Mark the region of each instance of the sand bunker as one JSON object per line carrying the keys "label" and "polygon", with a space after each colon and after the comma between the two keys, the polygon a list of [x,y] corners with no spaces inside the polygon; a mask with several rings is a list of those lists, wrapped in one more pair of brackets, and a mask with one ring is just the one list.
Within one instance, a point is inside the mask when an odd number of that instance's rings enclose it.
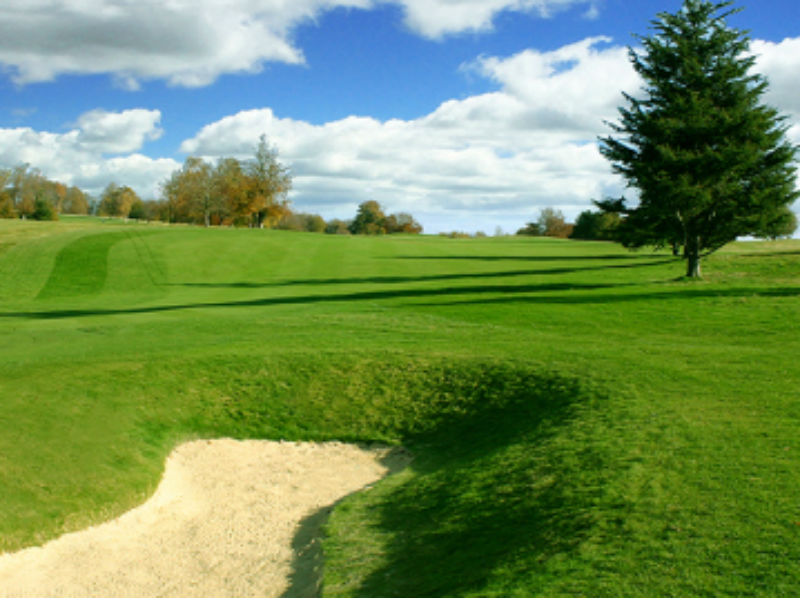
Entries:
{"label": "sand bunker", "polygon": [[39,547],[0,556],[0,596],[167,597],[238,597],[311,596],[319,592],[320,552],[317,537],[325,507],[383,477],[392,468],[399,468],[407,459],[386,449],[368,449],[341,443],[300,443],[224,440],[190,442],[180,446],[169,456],[164,476],[154,496],[141,506],[108,523],[66,535]]}

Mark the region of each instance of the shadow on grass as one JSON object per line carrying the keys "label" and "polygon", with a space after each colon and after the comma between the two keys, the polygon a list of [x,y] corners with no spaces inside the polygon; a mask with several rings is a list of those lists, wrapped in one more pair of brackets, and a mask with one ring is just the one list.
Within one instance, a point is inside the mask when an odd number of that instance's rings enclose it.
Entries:
{"label": "shadow on grass", "polygon": [[[458,306],[481,305],[516,304],[610,304],[636,301],[657,300],[684,300],[739,297],[793,297],[800,296],[800,286],[792,287],[762,287],[718,289],[674,289],[651,292],[608,294],[597,294],[593,293],[581,294],[530,296],[510,296],[506,297],[448,301],[424,303],[416,303],[412,306]],[[581,290],[575,288],[576,293]]]}
{"label": "shadow on grass", "polygon": [[796,256],[800,255],[800,250],[789,250],[787,251],[756,252],[738,253],[738,256],[753,257],[758,257],[771,258],[789,256]]}
{"label": "shadow on grass", "polygon": [[[359,515],[355,520],[339,523],[335,514],[329,529],[334,544],[345,538],[341,548],[325,546],[327,555],[326,594],[365,597],[398,597],[484,595],[495,570],[512,567],[520,556],[528,566],[532,555],[540,561],[574,550],[584,540],[592,526],[590,506],[598,487],[584,484],[601,470],[602,456],[593,452],[591,445],[578,445],[582,454],[571,468],[549,442],[566,429],[575,417],[575,409],[587,402],[592,395],[576,381],[553,374],[541,374],[523,369],[489,367],[451,380],[449,386],[433,380],[434,393],[419,410],[430,413],[414,421],[403,440],[417,457],[405,477],[387,480],[374,490],[351,499],[347,512]],[[375,557],[368,556],[374,539],[383,540]],[[368,541],[366,551],[358,545],[359,538]]]}
{"label": "shadow on grass", "polygon": [[[339,500],[334,504],[321,508],[303,519],[295,533],[292,542],[293,556],[289,578],[289,585],[281,597],[293,598],[320,597],[322,591],[324,560],[322,545],[323,528],[333,510],[343,500]],[[411,457],[401,448],[396,448],[381,461],[388,470],[388,476],[408,466]]]}
{"label": "shadow on grass", "polygon": [[529,255],[525,254],[515,255],[476,255],[472,254],[464,255],[401,255],[386,257],[388,259],[413,260],[427,260],[446,261],[450,260],[465,261],[487,261],[491,262],[516,260],[530,262],[590,261],[605,260],[630,260],[634,261],[646,258],[659,258],[664,259],[665,254],[643,254],[631,252],[624,254],[620,253],[616,254],[594,255],[579,254],[571,255]]}
{"label": "shadow on grass", "polygon": [[370,301],[409,298],[418,298],[478,294],[507,294],[534,293],[573,290],[590,290],[611,288],[632,284],[587,284],[554,283],[548,284],[508,285],[480,285],[425,289],[403,289],[381,290],[339,294],[314,294],[295,296],[284,296],[220,302],[204,302],[169,305],[122,308],[87,308],[33,311],[16,311],[0,313],[0,318],[16,318],[49,319],[72,318],[91,316],[158,313],[188,309],[240,308],[335,302]]}
{"label": "shadow on grass", "polygon": [[557,268],[547,269],[532,269],[470,273],[443,274],[420,276],[382,276],[350,278],[303,279],[264,283],[254,282],[208,283],[201,282],[195,283],[176,283],[167,285],[180,287],[247,289],[255,289],[304,285],[329,285],[416,283],[465,279],[491,279],[521,276],[535,276],[558,275],[589,271],[627,269],[662,265],[674,262],[673,258],[648,262],[640,262],[631,264]]}
{"label": "shadow on grass", "polygon": [[[32,311],[18,311],[0,312],[0,318],[55,319],[113,315],[125,315],[159,313],[189,309],[241,308],[338,302],[374,301],[400,299],[432,298],[437,300],[425,303],[414,303],[413,306],[453,306],[486,305],[511,303],[528,304],[605,304],[649,300],[687,300],[709,298],[764,296],[768,297],[790,297],[800,295],[800,286],[778,287],[743,287],[720,289],[674,288],[628,293],[590,293],[602,290],[617,290],[633,287],[634,283],[588,284],[572,283],[551,283],[553,284],[481,285],[425,289],[402,289],[380,290],[339,294],[315,294],[213,302],[184,303],[180,304],[123,308],[84,308]],[[462,295],[485,296],[498,295],[502,297],[485,297],[447,301],[448,298]],[[554,296],[553,292],[568,292]]]}

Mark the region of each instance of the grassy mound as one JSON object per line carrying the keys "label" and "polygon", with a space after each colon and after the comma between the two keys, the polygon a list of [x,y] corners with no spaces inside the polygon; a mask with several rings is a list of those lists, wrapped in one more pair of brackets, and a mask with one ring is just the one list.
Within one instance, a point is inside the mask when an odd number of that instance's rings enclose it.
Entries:
{"label": "grassy mound", "polygon": [[324,592],[330,595],[638,596],[793,595],[798,588],[800,518],[799,371],[794,358],[800,350],[800,246],[797,241],[732,245],[708,260],[706,282],[681,282],[682,265],[664,254],[629,254],[613,244],[534,239],[355,238],[274,232],[140,226],[73,220],[40,224],[0,221],[0,481],[0,550],[16,549],[105,519],[141,502],[156,486],[166,454],[177,442],[204,435],[309,440],[380,441],[405,445],[416,455],[411,467],[338,505],[327,526]]}

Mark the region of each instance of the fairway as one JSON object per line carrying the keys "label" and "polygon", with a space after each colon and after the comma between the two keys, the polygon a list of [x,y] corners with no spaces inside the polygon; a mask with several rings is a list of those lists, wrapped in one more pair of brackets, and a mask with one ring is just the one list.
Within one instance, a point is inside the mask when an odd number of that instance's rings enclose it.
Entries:
{"label": "fairway", "polygon": [[405,446],[415,457],[410,466],[336,505],[325,527],[323,593],[344,596],[793,596],[800,590],[800,367],[800,240],[731,244],[705,261],[705,281],[683,281],[684,264],[666,252],[630,252],[612,243],[512,237],[465,239],[425,236],[339,236],[262,230],[128,224],[67,217],[60,222],[0,221],[0,552],[24,548],[110,519],[145,501],[156,489],[168,454],[181,442],[202,438],[369,442]]}

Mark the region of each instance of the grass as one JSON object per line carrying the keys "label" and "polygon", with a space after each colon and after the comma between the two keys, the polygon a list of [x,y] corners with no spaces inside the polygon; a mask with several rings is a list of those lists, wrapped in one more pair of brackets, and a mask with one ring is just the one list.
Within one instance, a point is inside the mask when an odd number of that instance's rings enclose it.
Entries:
{"label": "grass", "polygon": [[732,244],[706,261],[704,282],[677,280],[684,267],[664,253],[632,254],[612,244],[517,238],[453,239],[430,237],[358,238],[281,232],[161,227],[72,218],[58,223],[0,222],[0,550],[13,550],[109,518],[143,501],[157,484],[166,454],[179,441],[203,436],[311,440],[379,441],[406,445],[416,457],[411,467],[338,504],[326,526],[324,592],[329,595],[401,596],[795,596],[800,588],[800,443],[800,368],[800,241]]}

